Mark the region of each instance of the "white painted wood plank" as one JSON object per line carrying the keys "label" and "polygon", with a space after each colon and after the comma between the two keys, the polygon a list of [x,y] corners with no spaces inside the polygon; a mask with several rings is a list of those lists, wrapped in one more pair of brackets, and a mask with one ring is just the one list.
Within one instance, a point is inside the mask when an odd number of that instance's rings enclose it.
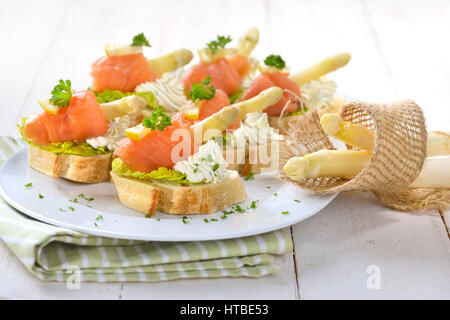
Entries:
{"label": "white painted wood plank", "polygon": [[282,55],[291,68],[291,72],[296,72],[330,55],[340,52],[348,52],[353,56],[348,65],[341,69],[328,75],[328,78],[337,82],[339,92],[355,99],[373,102],[387,102],[396,98],[387,72],[378,54],[376,45],[371,38],[370,31],[363,13],[362,9],[357,0],[331,1],[326,0],[310,1],[284,0],[286,1],[271,0],[269,6],[270,15],[269,30],[273,45],[268,53],[274,53]]}
{"label": "white painted wood plank", "polygon": [[0,135],[8,134],[14,125],[19,112],[26,102],[29,91],[39,74],[41,62],[51,47],[53,38],[58,25],[66,9],[66,1],[53,0],[35,1],[25,1],[9,0],[2,1],[0,13],[0,43],[2,43],[2,52],[0,56],[1,73],[0,82],[0,95],[2,99],[0,110]]}
{"label": "white painted wood plank", "polygon": [[[406,213],[393,210],[382,206],[370,192],[352,192],[342,194],[329,206],[318,214],[294,227],[294,237],[296,246],[300,292],[301,298],[306,299],[450,299],[450,242],[440,216],[436,212],[418,213]],[[381,288],[369,290],[366,284],[370,275],[367,271],[370,266],[379,267]]]}
{"label": "white painted wood plank", "polygon": [[162,282],[150,284],[130,283],[124,284],[122,295],[123,299],[186,299],[201,300],[222,299],[229,300],[234,299],[238,300],[255,299],[280,299],[287,300],[298,299],[295,274],[292,269],[292,263],[293,259],[292,254],[286,254],[275,259],[274,263],[280,266],[280,271],[276,274],[256,279],[244,278],[191,279]]}
{"label": "white painted wood plank", "polygon": [[413,99],[423,108],[427,123],[428,130],[450,131],[450,59],[450,43],[448,39],[450,27],[450,2],[445,0],[437,0],[432,3],[420,0],[409,1],[405,0],[395,1],[361,1],[375,30],[376,37],[381,47],[382,54],[390,70],[398,97]]}

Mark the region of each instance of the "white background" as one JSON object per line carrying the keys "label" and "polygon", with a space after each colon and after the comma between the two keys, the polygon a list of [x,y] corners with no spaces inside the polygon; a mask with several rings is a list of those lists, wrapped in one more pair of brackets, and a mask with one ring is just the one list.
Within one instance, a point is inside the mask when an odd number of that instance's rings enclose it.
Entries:
{"label": "white background", "polygon": [[[254,54],[260,59],[272,53],[282,55],[293,72],[334,53],[346,50],[352,54],[350,65],[329,76],[339,84],[338,91],[347,95],[372,102],[388,102],[404,98],[413,99],[423,108],[429,130],[450,131],[450,44],[448,40],[450,28],[450,1],[386,1],[355,0],[285,1],[275,0],[257,1],[135,1],[1,0],[0,21],[0,134],[17,135],[15,125],[20,117],[39,111],[36,100],[46,97],[59,78],[71,79],[74,88],[83,89],[90,85],[90,64],[103,54],[104,44],[108,42],[129,42],[133,35],[144,31],[153,46],[145,52],[148,58],[183,46],[194,50],[220,34],[230,34],[236,40],[244,30],[254,26],[260,28],[261,40]],[[81,290],[69,290],[62,283],[44,283],[30,275],[4,244],[0,242],[0,298],[37,298],[174,299],[183,298],[215,299],[281,299],[348,298],[353,299],[450,298],[450,245],[448,229],[450,213],[434,211],[415,213],[398,212],[380,205],[370,193],[352,192],[339,195],[324,211],[290,229],[295,245],[295,253],[276,259],[282,270],[276,275],[258,279],[210,279],[184,280],[151,284],[82,284]],[[374,265],[380,268],[381,289],[368,290],[368,268]]]}

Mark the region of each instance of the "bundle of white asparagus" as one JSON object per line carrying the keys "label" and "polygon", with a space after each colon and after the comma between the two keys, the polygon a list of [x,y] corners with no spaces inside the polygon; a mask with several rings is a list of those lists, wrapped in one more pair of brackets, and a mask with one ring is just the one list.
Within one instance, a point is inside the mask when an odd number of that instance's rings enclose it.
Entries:
{"label": "bundle of white asparagus", "polygon": [[[293,157],[286,163],[283,169],[286,175],[291,179],[295,181],[299,181],[306,178],[329,177],[338,177],[351,179],[358,175],[369,163],[375,143],[375,138],[374,131],[363,126],[350,123],[342,120],[338,114],[328,113],[322,116],[320,120],[321,125],[324,131],[332,137],[345,143],[359,150],[322,150],[299,157]],[[450,134],[442,132],[429,132],[427,140],[427,148],[426,152],[427,156],[418,177],[407,188],[450,188]]]}

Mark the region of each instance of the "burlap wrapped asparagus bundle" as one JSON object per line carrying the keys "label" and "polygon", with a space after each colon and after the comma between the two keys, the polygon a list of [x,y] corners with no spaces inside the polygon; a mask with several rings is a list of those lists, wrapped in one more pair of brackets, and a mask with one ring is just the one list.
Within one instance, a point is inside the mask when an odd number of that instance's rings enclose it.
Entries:
{"label": "burlap wrapped asparagus bundle", "polygon": [[[346,179],[338,177],[323,177],[307,178],[296,181],[290,179],[282,169],[281,178],[302,188],[319,193],[330,193],[353,190],[370,190],[384,203],[388,206],[403,211],[437,208],[442,210],[450,205],[450,188],[412,188],[410,184],[415,181],[422,169],[427,153],[427,132],[424,117],[422,111],[417,104],[410,100],[404,100],[395,103],[387,104],[375,104],[363,102],[352,102],[342,107],[340,116],[343,120],[353,124],[360,125],[372,130],[374,135],[374,145],[367,165],[351,179]],[[281,129],[288,139],[280,145],[280,163],[282,168],[289,159],[318,151],[323,149],[334,150],[335,147],[322,128],[318,114],[315,110],[302,117],[298,117],[289,121],[285,127]],[[356,149],[348,145],[346,149]]]}

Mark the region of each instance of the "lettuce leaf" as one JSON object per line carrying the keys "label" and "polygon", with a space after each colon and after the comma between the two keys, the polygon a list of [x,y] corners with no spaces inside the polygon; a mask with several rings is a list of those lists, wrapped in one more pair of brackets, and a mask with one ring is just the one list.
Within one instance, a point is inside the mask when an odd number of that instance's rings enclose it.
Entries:
{"label": "lettuce leaf", "polygon": [[243,88],[239,88],[239,89],[230,95],[229,98],[230,104],[233,104],[239,100],[242,96],[244,92],[244,90]]}
{"label": "lettuce leaf", "polygon": [[144,98],[146,102],[146,107],[150,108],[155,109],[159,106],[159,104],[156,98],[153,93],[149,91],[145,92],[123,92],[119,90],[112,90],[106,89],[101,92],[93,92],[96,96],[99,103],[105,103],[117,100],[127,96],[134,95]]}
{"label": "lettuce leaf", "polygon": [[182,184],[191,184],[186,178],[185,174],[174,170],[163,167],[161,167],[148,173],[143,172],[135,171],[127,164],[119,158],[115,158],[112,163],[112,171],[121,176],[143,180],[154,180],[172,182],[176,182]]}
{"label": "lettuce leaf", "polygon": [[27,142],[28,144],[53,153],[58,154],[69,154],[83,156],[93,156],[110,152],[107,147],[103,147],[95,148],[85,142],[72,142],[72,141],[52,143],[46,146],[38,145],[35,144],[31,141],[25,138],[23,134],[23,128],[27,119],[28,118],[22,118],[22,123],[17,125],[18,128],[23,140]]}
{"label": "lettuce leaf", "polygon": [[307,113],[308,111],[306,107],[304,108],[299,108],[298,110],[291,113],[289,113],[286,115],[287,117],[303,115]]}

